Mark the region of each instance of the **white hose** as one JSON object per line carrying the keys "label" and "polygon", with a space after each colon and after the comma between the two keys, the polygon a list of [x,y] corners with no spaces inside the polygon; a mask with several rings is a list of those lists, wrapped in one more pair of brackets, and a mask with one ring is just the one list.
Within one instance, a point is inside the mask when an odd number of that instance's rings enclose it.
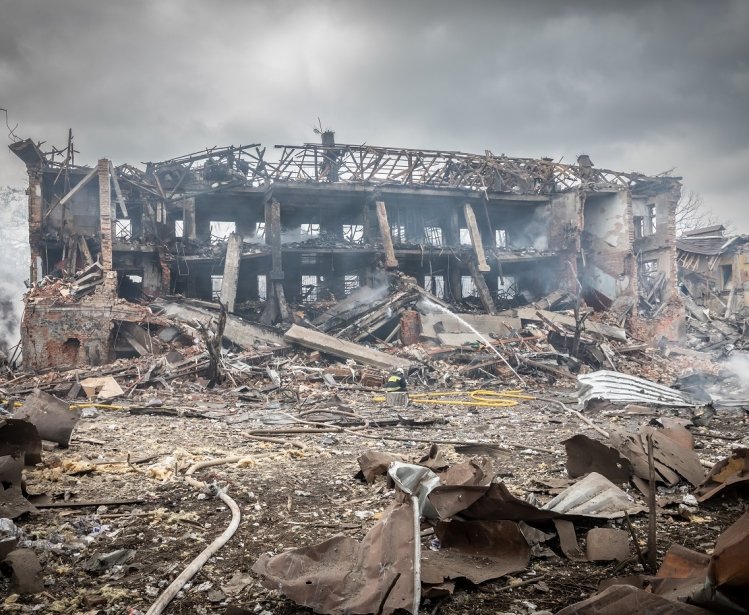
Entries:
{"label": "white hose", "polygon": [[[240,509],[235,501],[225,493],[219,491],[218,496],[229,508],[232,514],[231,522],[224,532],[219,536],[194,559],[166,589],[153,604],[146,613],[146,615],[160,615],[178,593],[182,590],[186,583],[196,575],[210,558],[232,538],[239,526],[241,515]],[[185,479],[188,484],[197,489],[201,490],[207,487],[206,483],[200,482],[191,478],[192,474],[199,469],[212,466],[239,462],[243,457],[230,457],[196,463],[187,470]]]}
{"label": "white hose", "polygon": [[421,598],[421,543],[420,520],[419,500],[417,496],[411,495],[411,502],[414,513],[413,525],[414,535],[414,587],[413,591],[414,595],[412,610],[412,615],[418,615]]}

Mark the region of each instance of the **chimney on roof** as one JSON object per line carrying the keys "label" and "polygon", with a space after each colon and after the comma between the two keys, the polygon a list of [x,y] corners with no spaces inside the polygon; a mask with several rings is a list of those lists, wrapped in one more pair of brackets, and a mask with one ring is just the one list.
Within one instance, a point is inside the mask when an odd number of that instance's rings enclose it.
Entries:
{"label": "chimney on roof", "polygon": [[322,145],[327,146],[335,146],[335,132],[332,130],[326,130],[321,132],[321,139]]}
{"label": "chimney on roof", "polygon": [[591,168],[594,166],[592,161],[587,154],[582,154],[577,157],[577,162],[580,167],[587,168]]}

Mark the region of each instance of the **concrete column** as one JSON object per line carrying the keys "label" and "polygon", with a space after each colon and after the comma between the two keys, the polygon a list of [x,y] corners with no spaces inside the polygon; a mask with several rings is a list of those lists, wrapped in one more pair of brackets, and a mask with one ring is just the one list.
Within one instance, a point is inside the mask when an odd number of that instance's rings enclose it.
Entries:
{"label": "concrete column", "polygon": [[472,242],[477,261],[478,269],[481,272],[489,272],[490,268],[486,260],[481,234],[477,224],[476,218],[473,209],[469,203],[464,203],[464,212],[466,221]]}
{"label": "concrete column", "polygon": [[376,208],[379,226],[385,254],[385,264],[386,268],[397,268],[399,264],[395,256],[394,248],[392,240],[388,218],[385,203],[382,201],[376,201]]}
{"label": "concrete column", "polygon": [[99,185],[99,205],[100,227],[101,258],[104,271],[112,270],[112,207],[110,189],[110,163],[108,159],[99,159],[97,168]]}
{"label": "concrete column", "polygon": [[195,198],[189,198],[183,201],[182,200],[183,214],[183,239],[196,240],[196,219]]}
{"label": "concrete column", "polygon": [[36,283],[41,277],[41,273],[38,269],[41,258],[42,250],[42,245],[41,241],[43,225],[42,171],[40,167],[32,167],[27,167],[29,179],[29,186],[27,191],[28,199],[29,237],[31,255],[30,272],[30,283]]}
{"label": "concrete column", "polygon": [[227,247],[220,295],[221,301],[225,305],[228,312],[233,314],[235,307],[243,241],[242,236],[236,233],[231,233],[227,242]]}

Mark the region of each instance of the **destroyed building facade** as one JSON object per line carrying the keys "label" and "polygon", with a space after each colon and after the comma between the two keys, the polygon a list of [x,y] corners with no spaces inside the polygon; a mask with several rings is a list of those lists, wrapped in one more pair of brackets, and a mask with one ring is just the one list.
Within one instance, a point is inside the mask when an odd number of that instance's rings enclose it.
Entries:
{"label": "destroyed building facade", "polygon": [[[677,260],[679,268],[679,281],[684,292],[699,306],[727,319],[734,315],[744,319],[747,315],[746,290],[749,286],[749,236],[736,235],[732,236],[725,236],[725,227],[720,224],[689,231],[677,239]],[[704,315],[696,314],[697,319],[704,320]]]}
{"label": "destroyed building facade", "polygon": [[16,141],[9,147],[27,166],[32,289],[27,295],[22,330],[23,361],[32,369],[102,363],[138,350],[139,332],[154,316],[148,305],[155,297],[173,295],[224,303],[232,314],[258,318],[265,325],[296,320],[295,311],[347,296],[359,286],[381,286],[382,272],[399,270],[445,302],[491,314],[528,303],[557,289],[581,294],[595,309],[610,309],[655,333],[669,329],[673,315],[662,308],[676,301],[676,238],[674,216],[681,185],[678,177],[615,172],[596,168],[588,156],[580,156],[574,166],[541,159],[336,144],[332,132],[324,132],[322,143],[275,147],[270,153],[259,145],[216,148],[140,168],[103,159],[93,168],[74,164],[74,146],[45,152],[31,140]]}

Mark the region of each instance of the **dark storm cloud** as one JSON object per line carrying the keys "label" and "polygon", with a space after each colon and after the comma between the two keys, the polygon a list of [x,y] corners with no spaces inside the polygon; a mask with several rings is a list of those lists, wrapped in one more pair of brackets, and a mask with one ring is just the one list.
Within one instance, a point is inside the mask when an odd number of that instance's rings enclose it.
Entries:
{"label": "dark storm cloud", "polygon": [[[318,116],[344,141],[534,156],[547,155],[572,161],[577,153],[588,152],[597,165],[653,173],[673,168],[718,211],[749,228],[749,215],[742,221],[739,211],[749,154],[749,36],[749,2],[665,2],[357,2],[134,1],[120,2],[0,0],[0,106],[9,108],[21,134],[61,143],[72,125],[84,160],[106,155],[118,161],[156,160],[226,142],[299,143],[317,138],[311,133]],[[1,153],[0,184],[7,174],[8,154]],[[23,172],[14,164],[14,178]]]}

